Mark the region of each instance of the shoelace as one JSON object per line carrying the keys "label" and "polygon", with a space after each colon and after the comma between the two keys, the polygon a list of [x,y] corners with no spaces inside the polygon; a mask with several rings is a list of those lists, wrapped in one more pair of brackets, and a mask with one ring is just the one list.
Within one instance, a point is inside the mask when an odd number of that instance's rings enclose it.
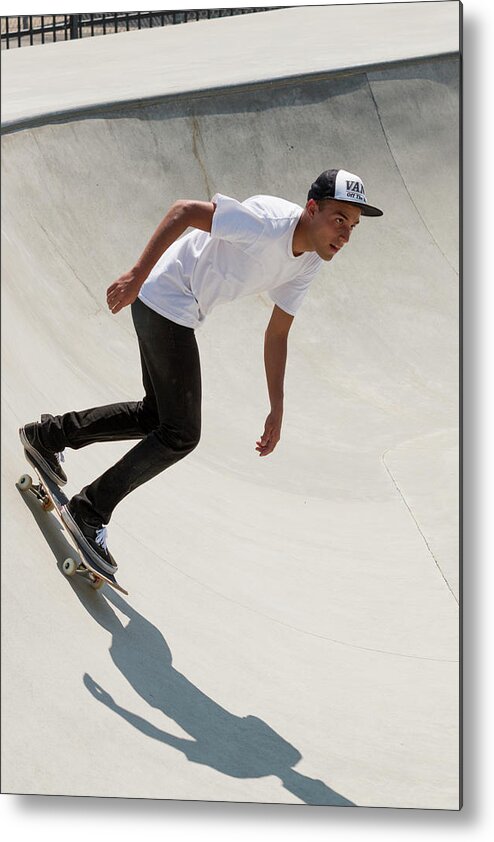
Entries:
{"label": "shoelace", "polygon": [[[98,545],[107,553],[109,557],[108,566],[108,572],[115,575],[118,569],[118,567],[114,561],[111,557],[109,552],[107,548],[107,527],[103,527],[97,530],[95,540]],[[101,561],[101,563],[106,570],[107,565],[107,561]]]}
{"label": "shoelace", "polygon": [[61,452],[55,454],[55,455],[59,464],[66,461],[65,460],[65,459],[63,451]]}
{"label": "shoelace", "polygon": [[107,545],[107,527],[103,527],[98,529],[96,533],[96,537],[95,539],[97,544],[106,552],[108,552]]}

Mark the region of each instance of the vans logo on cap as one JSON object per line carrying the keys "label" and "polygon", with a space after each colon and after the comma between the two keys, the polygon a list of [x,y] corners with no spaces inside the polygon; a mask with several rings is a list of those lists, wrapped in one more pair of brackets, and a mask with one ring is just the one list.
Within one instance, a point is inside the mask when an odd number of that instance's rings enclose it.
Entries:
{"label": "vans logo on cap", "polygon": [[365,192],[363,183],[359,181],[353,180],[346,180],[346,189],[347,195],[349,199],[355,199],[358,201],[366,202]]}

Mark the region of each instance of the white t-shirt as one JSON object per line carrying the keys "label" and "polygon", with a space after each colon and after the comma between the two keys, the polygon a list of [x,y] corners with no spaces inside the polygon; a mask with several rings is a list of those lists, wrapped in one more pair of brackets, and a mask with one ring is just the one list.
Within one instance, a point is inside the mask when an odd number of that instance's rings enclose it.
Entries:
{"label": "white t-shirt", "polygon": [[295,315],[322,261],[316,253],[310,252],[294,257],[292,247],[293,233],[302,212],[302,207],[282,199],[268,196],[255,196],[241,202],[217,193],[212,200],[217,205],[213,217],[211,234],[195,229],[176,241],[167,249],[153,268],[141,289],[139,298],[154,311],[179,324],[196,329],[217,304],[251,294],[269,292],[272,301],[290,315]]}

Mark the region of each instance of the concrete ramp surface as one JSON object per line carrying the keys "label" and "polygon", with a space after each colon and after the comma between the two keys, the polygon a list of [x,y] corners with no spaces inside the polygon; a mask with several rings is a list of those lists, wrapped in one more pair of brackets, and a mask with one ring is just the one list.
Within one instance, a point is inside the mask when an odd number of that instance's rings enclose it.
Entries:
{"label": "concrete ramp surface", "polygon": [[[458,725],[458,428],[458,3],[405,5],[443,7],[449,42],[412,61],[366,59],[366,67],[307,74],[280,66],[276,82],[246,79],[238,86],[143,98],[58,114],[51,104],[18,127],[10,121],[2,144],[3,536],[3,790],[10,792],[228,801],[457,809],[459,804]],[[189,457],[122,501],[109,525],[109,542],[129,597],[64,578],[60,569],[69,547],[56,521],[14,485],[27,468],[16,429],[46,412],[53,413],[142,397],[138,351],[128,309],[114,318],[105,307],[106,286],[132,265],[169,206],[178,198],[210,199],[216,190],[239,199],[265,192],[304,204],[308,187],[322,169],[340,166],[362,175],[370,201],[385,209],[383,219],[363,219],[349,246],[320,272],[290,332],[283,439],[272,456],[260,460],[254,450],[268,411],[262,354],[263,334],[272,308],[266,295],[252,297],[215,310],[198,333],[203,375],[203,433],[200,447]],[[120,457],[130,444],[116,443],[65,452],[69,497]],[[104,38],[64,47],[57,69],[90,62]],[[252,16],[256,27],[273,27],[274,15],[298,34],[311,24],[295,9]],[[186,26],[122,38],[145,58],[146,38],[187,39]],[[212,24],[203,48],[214,52],[231,31],[246,25],[243,18]],[[54,57],[55,45],[20,51],[33,68]],[[7,56],[4,69],[6,97],[16,78],[16,56]],[[107,37],[110,57],[120,35]]]}

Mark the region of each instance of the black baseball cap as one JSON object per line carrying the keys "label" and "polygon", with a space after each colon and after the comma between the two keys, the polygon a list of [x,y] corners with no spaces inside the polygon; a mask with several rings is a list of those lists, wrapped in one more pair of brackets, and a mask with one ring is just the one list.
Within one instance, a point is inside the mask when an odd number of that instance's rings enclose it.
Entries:
{"label": "black baseball cap", "polygon": [[311,186],[307,198],[317,200],[332,199],[352,204],[359,207],[363,216],[371,216],[375,217],[383,215],[383,211],[378,208],[368,204],[362,179],[357,175],[342,169],[332,169],[323,172]]}

